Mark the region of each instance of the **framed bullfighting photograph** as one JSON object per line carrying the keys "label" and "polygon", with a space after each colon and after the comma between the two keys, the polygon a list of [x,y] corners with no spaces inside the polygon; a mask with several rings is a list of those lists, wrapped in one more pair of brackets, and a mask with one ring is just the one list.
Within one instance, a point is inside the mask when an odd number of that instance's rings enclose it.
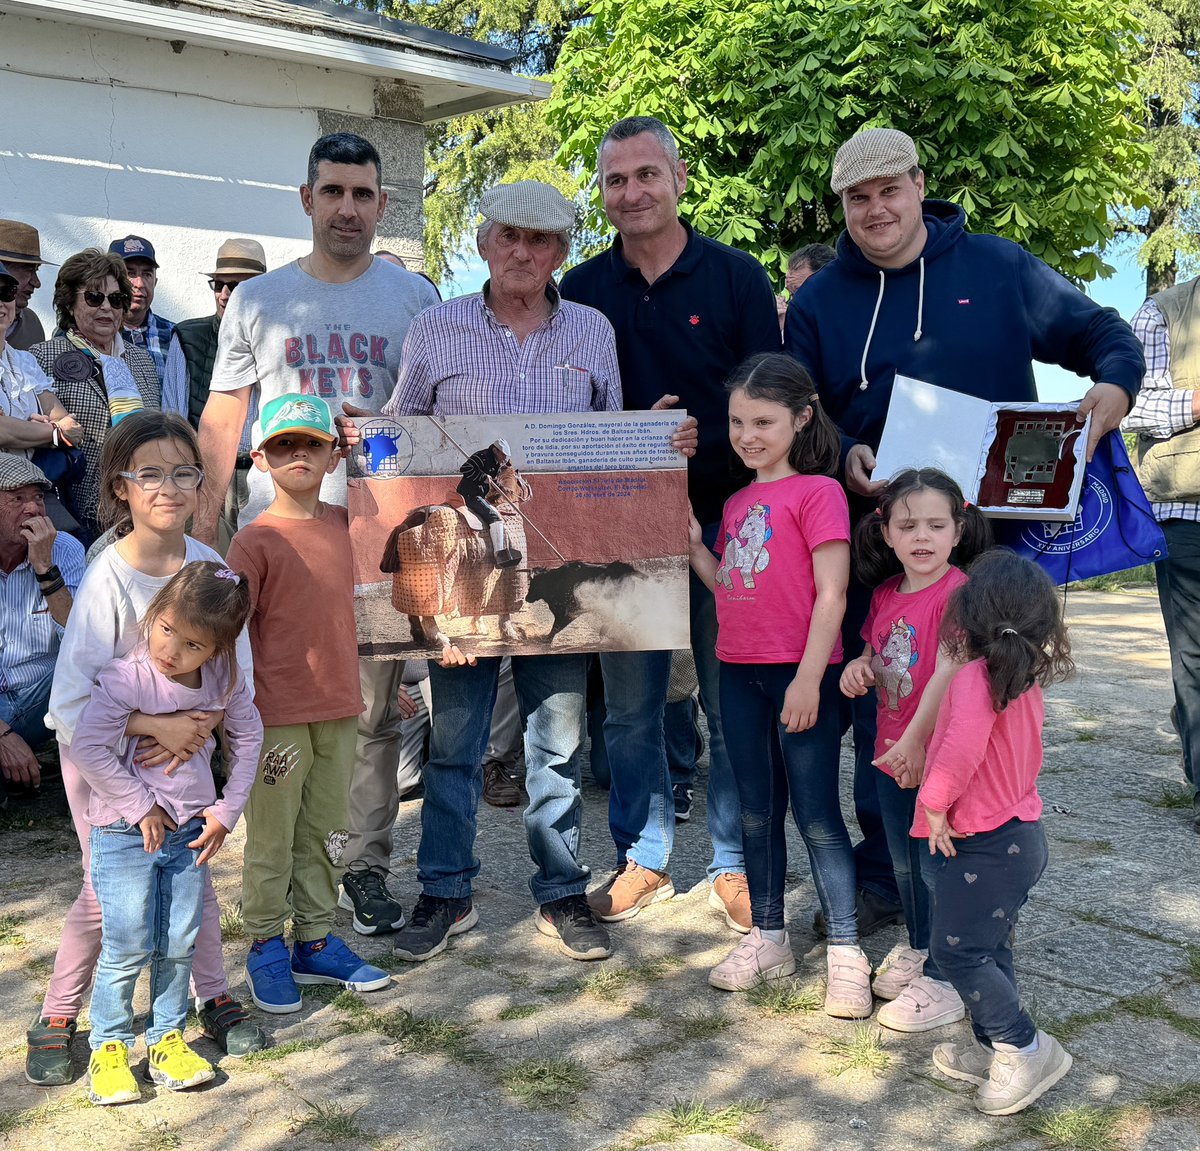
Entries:
{"label": "framed bullfighting photograph", "polygon": [[437,658],[448,643],[476,656],[683,648],[689,646],[686,460],[670,446],[671,437],[686,413],[671,411],[453,417],[429,416],[359,418],[360,438],[348,462],[348,503],[355,572],[356,610],[360,656],[371,659]]}

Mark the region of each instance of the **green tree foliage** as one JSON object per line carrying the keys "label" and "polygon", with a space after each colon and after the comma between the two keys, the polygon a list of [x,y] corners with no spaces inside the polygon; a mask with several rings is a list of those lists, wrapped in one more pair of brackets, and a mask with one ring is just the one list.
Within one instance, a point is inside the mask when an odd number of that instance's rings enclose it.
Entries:
{"label": "green tree foliage", "polygon": [[1122,229],[1142,240],[1137,257],[1146,271],[1147,295],[1174,284],[1181,261],[1185,273],[1194,272],[1200,252],[1200,204],[1196,201],[1200,182],[1200,126],[1196,123],[1200,107],[1200,0],[1139,0],[1137,14],[1140,27],[1137,55],[1139,70],[1138,92],[1142,101],[1140,120],[1151,152],[1145,175],[1145,199],[1149,207],[1140,213],[1122,212]]}
{"label": "green tree foliage", "polygon": [[[456,255],[473,253],[476,207],[481,193],[496,183],[534,178],[554,185],[570,198],[577,192],[572,178],[554,159],[559,140],[545,121],[545,104],[537,101],[465,116],[430,126],[427,135],[425,182],[425,271],[436,280],[449,279]],[[503,45],[517,53],[511,69],[527,75],[543,76],[551,71],[572,23],[580,18],[580,6],[571,0],[345,0],[341,2],[428,27]]]}
{"label": "green tree foliage", "polygon": [[1008,236],[1078,281],[1112,273],[1097,254],[1113,235],[1108,209],[1133,197],[1145,151],[1138,142],[1137,97],[1129,92],[1133,22],[1127,0],[732,0],[594,0],[588,21],[573,28],[559,58],[549,119],[564,137],[561,157],[586,179],[594,169],[596,147],[607,125],[626,114],[655,114],[676,133],[690,168],[684,211],[700,230],[755,254],[769,269],[781,269],[787,252],[806,242],[831,240],[840,219],[840,203],[828,192],[832,156],[839,143],[864,126],[892,126],[908,131],[919,143],[929,194],[962,203],[972,228]]}

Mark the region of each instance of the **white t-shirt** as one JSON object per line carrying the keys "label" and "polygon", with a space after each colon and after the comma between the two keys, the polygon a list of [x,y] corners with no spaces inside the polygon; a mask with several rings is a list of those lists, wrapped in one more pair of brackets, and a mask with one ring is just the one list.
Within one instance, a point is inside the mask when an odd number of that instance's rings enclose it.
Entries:
{"label": "white t-shirt", "polygon": [[[38,399],[41,393],[53,391],[53,384],[32,354],[6,346],[0,353],[0,411],[18,420],[26,420],[42,411]],[[6,452],[32,457],[32,449],[4,448]]]}
{"label": "white t-shirt", "polygon": [[[140,619],[156,594],[172,577],[152,577],[135,569],[119,555],[116,546],[109,546],[88,566],[74,598],[59,651],[46,722],[56,733],[59,742],[69,746],[80,718],[101,670],[113,659],[123,657],[138,644]],[[185,564],[201,560],[224,562],[216,551],[190,537],[185,537]],[[237,663],[253,691],[252,657],[247,633],[244,628],[237,645]]]}
{"label": "white t-shirt", "polygon": [[[394,388],[404,339],[412,320],[420,310],[439,302],[434,288],[422,277],[376,258],[364,274],[347,283],[328,283],[306,274],[296,262],[238,285],[222,320],[210,391],[229,392],[257,384],[259,407],[283,393],[297,392],[322,398],[340,415],[343,400],[374,412],[380,411]],[[238,520],[243,527],[267,507],[274,495],[269,474],[253,469],[249,474],[250,496]],[[325,478],[321,498],[344,505],[346,501],[345,468],[341,462],[333,475]]]}

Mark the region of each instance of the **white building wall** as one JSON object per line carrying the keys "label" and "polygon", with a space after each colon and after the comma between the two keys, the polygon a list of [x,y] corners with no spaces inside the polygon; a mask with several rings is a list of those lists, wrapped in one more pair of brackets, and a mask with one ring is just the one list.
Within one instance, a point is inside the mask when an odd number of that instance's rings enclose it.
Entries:
{"label": "white building wall", "polygon": [[[99,246],[132,232],[152,241],[162,266],[153,310],[173,320],[212,313],[212,297],[201,273],[211,270],[217,247],[226,236],[250,236],[262,242],[271,268],[309,251],[312,233],[297,197],[310,147],[319,134],[319,108],[369,118],[374,112],[374,84],[368,77],[185,46],[177,55],[166,42],[102,34],[73,25],[0,15],[0,105],[7,111],[0,139],[0,217],[23,220],[40,229],[43,257],[56,263],[87,246]],[[53,325],[52,289],[56,268],[42,268],[43,285],[31,303],[49,333]],[[363,119],[363,134],[371,136],[371,120]]]}

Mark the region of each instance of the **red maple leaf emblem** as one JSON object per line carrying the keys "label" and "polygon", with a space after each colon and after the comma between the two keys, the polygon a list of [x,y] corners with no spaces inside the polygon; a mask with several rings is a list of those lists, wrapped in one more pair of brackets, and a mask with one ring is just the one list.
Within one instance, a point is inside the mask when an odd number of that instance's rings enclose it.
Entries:
{"label": "red maple leaf emblem", "polygon": [[698,315],[692,314],[689,319],[689,323],[694,326],[699,324],[700,320]]}

